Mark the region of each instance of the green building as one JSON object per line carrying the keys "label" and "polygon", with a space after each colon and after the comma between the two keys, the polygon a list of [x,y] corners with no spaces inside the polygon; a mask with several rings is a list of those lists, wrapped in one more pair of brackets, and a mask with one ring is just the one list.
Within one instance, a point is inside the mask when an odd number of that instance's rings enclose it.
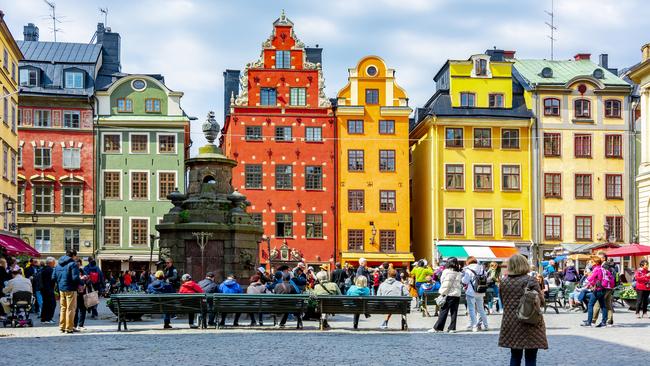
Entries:
{"label": "green building", "polygon": [[[96,131],[95,135],[97,151],[97,241],[96,254],[104,271],[140,270],[149,264],[151,235],[158,235],[155,227],[172,206],[166,196],[176,188],[185,186],[184,162],[187,157],[189,144],[189,119],[181,108],[180,101],[183,93],[172,91],[165,86],[163,77],[156,75],[120,75],[102,90],[96,91]],[[158,259],[155,248],[153,258],[154,264]]]}

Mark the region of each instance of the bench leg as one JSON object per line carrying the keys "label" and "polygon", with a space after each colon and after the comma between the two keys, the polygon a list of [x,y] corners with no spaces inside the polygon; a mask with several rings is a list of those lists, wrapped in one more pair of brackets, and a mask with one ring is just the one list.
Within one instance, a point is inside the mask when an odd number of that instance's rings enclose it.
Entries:
{"label": "bench leg", "polygon": [[402,314],[401,325],[401,329],[404,331],[408,330],[407,318],[405,314]]}
{"label": "bench leg", "polygon": [[127,322],[125,317],[123,322],[124,328],[125,331],[129,330],[127,328]]}
{"label": "bench leg", "polygon": [[122,319],[118,318],[118,332],[122,331],[121,330],[122,323]]}

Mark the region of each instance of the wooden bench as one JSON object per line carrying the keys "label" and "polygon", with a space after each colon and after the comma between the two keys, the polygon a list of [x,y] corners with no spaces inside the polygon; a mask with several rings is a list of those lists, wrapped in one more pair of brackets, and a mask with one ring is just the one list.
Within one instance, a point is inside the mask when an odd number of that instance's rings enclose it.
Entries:
{"label": "wooden bench", "polygon": [[436,315],[438,312],[439,308],[435,300],[439,297],[439,293],[436,291],[434,292],[426,292],[422,294],[419,298],[420,305],[420,309],[423,317],[432,317],[428,310],[429,305],[432,305],[436,307]]}
{"label": "wooden bench", "polygon": [[[250,313],[254,314],[265,313],[269,313],[274,315],[274,326],[276,322],[275,314],[288,314],[303,313],[307,310],[309,295],[290,295],[268,294],[257,295],[247,294],[215,294],[208,296],[212,296],[213,303],[212,310],[216,314],[217,320],[221,314],[234,313]],[[203,321],[205,327],[205,319]]]}
{"label": "wooden bench", "polygon": [[112,311],[117,315],[119,332],[123,323],[124,329],[127,330],[127,317],[130,315],[155,314],[200,314],[207,311],[206,298],[205,294],[114,294],[109,297],[111,301],[110,306]]}
{"label": "wooden bench", "polygon": [[[413,298],[409,296],[337,296],[318,296],[318,304],[321,314],[351,314],[355,315],[366,314],[401,314],[401,330],[407,330],[408,326],[406,316],[410,311],[410,304]],[[320,329],[322,330],[324,326],[322,316],[320,322]],[[354,329],[358,329],[358,322],[353,322]]]}

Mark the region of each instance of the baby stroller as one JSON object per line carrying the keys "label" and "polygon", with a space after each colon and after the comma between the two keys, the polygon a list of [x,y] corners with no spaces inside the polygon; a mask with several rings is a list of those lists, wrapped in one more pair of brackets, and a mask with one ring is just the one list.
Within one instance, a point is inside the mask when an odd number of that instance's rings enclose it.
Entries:
{"label": "baby stroller", "polygon": [[29,318],[34,299],[31,292],[26,291],[21,291],[13,294],[11,300],[10,308],[11,312],[3,322],[3,326],[6,327],[9,323],[14,328],[18,326],[22,327],[26,326],[33,327],[33,321]]}

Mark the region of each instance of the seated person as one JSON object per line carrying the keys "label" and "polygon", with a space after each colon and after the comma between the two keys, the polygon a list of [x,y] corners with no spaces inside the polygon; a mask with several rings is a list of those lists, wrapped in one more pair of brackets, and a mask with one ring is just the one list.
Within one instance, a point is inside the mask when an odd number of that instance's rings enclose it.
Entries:
{"label": "seated person", "polygon": [[[164,271],[158,270],[155,274],[155,279],[147,288],[146,292],[150,294],[156,294],[175,293],[174,289],[171,284],[166,281],[165,278]],[[168,314],[164,314],[164,329],[170,329],[172,328],[170,323],[171,319],[171,314],[167,313]]]}
{"label": "seated person", "polygon": [[[329,276],[328,272],[324,271],[319,271],[316,276],[318,283],[314,285],[313,294],[318,296],[337,295],[341,295],[338,285],[333,282],[329,282]],[[330,327],[327,321],[327,314],[321,314],[322,324],[323,329],[329,329]]]}
{"label": "seated person", "polygon": [[440,283],[439,282],[435,282],[433,281],[433,277],[429,275],[430,276],[426,276],[426,281],[421,285],[419,290],[418,293],[419,296],[423,296],[426,293],[434,293],[438,291],[440,287]]}
{"label": "seated person", "polygon": [[32,284],[30,280],[23,277],[21,268],[16,265],[11,270],[12,279],[8,281],[6,285],[3,289],[3,291],[7,296],[0,299],[5,314],[11,314],[11,299],[14,294],[18,292],[28,292],[33,294]]}
{"label": "seated person", "polygon": [[589,268],[585,268],[584,275],[580,280],[573,291],[569,295],[569,304],[571,308],[577,308],[581,307],[581,303],[586,309],[588,298],[587,294],[591,291],[587,287],[587,279],[591,272]]}

